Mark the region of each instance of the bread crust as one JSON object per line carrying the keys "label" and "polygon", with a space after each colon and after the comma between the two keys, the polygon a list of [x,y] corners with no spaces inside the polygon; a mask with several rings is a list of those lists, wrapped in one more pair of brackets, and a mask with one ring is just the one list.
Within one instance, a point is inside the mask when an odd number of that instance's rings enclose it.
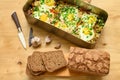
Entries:
{"label": "bread crust", "polygon": [[108,52],[107,54],[107,52],[94,49],[87,49],[75,47],[71,47],[70,50],[70,52],[68,60],[68,67],[70,71],[74,71],[79,72],[90,74],[99,75],[105,75],[109,73],[110,63],[110,56]]}

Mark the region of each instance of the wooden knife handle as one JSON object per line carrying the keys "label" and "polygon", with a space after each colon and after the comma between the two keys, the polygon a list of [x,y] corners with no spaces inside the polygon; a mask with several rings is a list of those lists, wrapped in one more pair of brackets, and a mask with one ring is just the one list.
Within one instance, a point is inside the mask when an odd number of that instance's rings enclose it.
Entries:
{"label": "wooden knife handle", "polygon": [[21,26],[19,22],[18,17],[16,12],[13,12],[11,16],[13,19],[16,25],[17,29],[21,29],[22,31]]}

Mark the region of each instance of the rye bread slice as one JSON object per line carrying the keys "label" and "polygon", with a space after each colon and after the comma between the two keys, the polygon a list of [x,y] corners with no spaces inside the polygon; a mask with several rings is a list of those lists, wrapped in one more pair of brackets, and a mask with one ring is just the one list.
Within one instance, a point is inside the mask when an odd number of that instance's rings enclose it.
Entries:
{"label": "rye bread slice", "polygon": [[43,61],[48,72],[53,72],[57,70],[66,66],[67,64],[67,63],[64,56],[62,51],[60,50],[56,51],[51,51],[45,52],[42,56]]}
{"label": "rye bread slice", "polygon": [[43,73],[45,73],[40,71],[38,72],[33,72],[30,68],[29,70],[28,64],[26,68],[26,73],[29,75],[38,76],[42,74]]}
{"label": "rye bread slice", "polygon": [[36,51],[34,51],[32,55],[28,57],[27,64],[29,65],[27,65],[30,70],[35,73],[41,72],[42,73],[46,71],[43,61],[41,56],[42,54],[42,52]]}

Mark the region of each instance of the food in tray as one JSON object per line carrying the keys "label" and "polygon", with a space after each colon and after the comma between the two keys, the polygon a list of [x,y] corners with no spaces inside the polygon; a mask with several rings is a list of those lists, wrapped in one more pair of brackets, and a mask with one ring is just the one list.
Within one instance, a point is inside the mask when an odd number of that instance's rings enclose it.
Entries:
{"label": "food in tray", "polygon": [[110,57],[109,53],[108,53],[104,51],[100,51],[95,49],[88,49],[75,47],[71,47],[70,50],[70,52],[68,60],[68,67],[70,71],[74,71],[79,72],[95,75],[105,75],[109,73],[110,63]]}
{"label": "food in tray", "polygon": [[67,32],[78,38],[82,39],[84,41],[91,43],[95,43],[100,34],[102,29],[104,25],[104,21],[102,17],[96,14],[91,12],[91,11],[86,10],[79,6],[71,5],[73,4],[68,4],[62,1],[48,0],[36,0],[30,5],[32,5],[30,9],[28,10],[28,14],[29,14],[35,18],[45,22],[54,26],[57,28],[58,28]]}
{"label": "food in tray", "polygon": [[58,51],[52,51],[44,52],[34,51],[32,55],[28,57],[27,62],[27,66],[26,71],[27,71],[33,75],[38,76],[36,75],[40,75],[48,71],[49,72],[53,72],[66,66],[67,64],[67,63],[64,56],[63,52],[60,50],[56,50]]}

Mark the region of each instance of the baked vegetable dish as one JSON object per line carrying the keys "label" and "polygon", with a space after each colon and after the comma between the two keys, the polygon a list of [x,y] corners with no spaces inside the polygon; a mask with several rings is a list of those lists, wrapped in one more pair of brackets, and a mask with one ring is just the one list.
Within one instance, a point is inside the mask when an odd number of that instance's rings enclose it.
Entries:
{"label": "baked vegetable dish", "polygon": [[48,0],[37,0],[33,1],[29,10],[28,9],[28,14],[34,17],[35,18],[47,23],[54,26],[55,27],[67,32],[78,38],[79,38],[86,42],[91,43],[95,43],[98,38],[100,34],[102,29],[103,29],[104,23],[105,22],[102,17],[94,13],[93,13],[89,10],[83,9],[82,7],[70,4],[67,3],[62,1]]}

